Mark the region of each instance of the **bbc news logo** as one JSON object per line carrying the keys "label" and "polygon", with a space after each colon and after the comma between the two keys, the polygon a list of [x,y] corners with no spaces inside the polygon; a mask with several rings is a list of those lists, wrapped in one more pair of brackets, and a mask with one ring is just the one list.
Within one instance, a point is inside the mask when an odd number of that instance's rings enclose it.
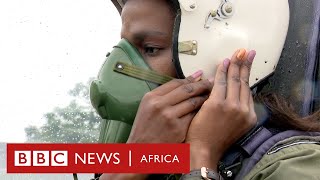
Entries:
{"label": "bbc news logo", "polygon": [[187,173],[190,169],[190,149],[188,144],[7,144],[7,173]]}
{"label": "bbc news logo", "polygon": [[17,166],[68,166],[68,151],[15,151],[14,154],[14,165]]}

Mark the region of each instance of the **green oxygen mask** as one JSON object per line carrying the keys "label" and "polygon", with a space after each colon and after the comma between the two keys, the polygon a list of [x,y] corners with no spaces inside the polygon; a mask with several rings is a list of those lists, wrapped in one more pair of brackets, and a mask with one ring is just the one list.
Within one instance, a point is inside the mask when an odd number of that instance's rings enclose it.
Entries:
{"label": "green oxygen mask", "polygon": [[171,80],[172,78],[168,76],[162,75],[150,69],[137,49],[126,40],[122,39],[114,48],[112,52],[107,57],[98,75],[98,78],[91,83],[90,92],[90,97],[91,103],[103,120],[101,124],[101,128],[99,140],[100,143],[125,143],[128,138],[141,100],[146,93]]}

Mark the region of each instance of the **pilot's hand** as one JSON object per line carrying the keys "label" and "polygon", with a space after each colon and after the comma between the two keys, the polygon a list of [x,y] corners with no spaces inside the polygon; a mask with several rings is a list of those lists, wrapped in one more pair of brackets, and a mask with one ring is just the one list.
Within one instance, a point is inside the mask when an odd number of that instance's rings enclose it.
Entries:
{"label": "pilot's hand", "polygon": [[197,72],[185,79],[175,79],[165,84],[146,94],[143,98],[140,104],[132,129],[131,133],[127,142],[130,143],[180,143],[185,140],[186,134],[191,121],[195,115],[197,111],[205,101],[210,93],[213,85],[207,80],[200,80],[202,75],[202,71],[197,71]]}
{"label": "pilot's hand", "polygon": [[245,50],[243,49],[237,51],[230,60],[226,59],[219,66],[216,73],[215,78],[209,81],[214,81],[214,86],[210,95],[192,121],[188,132],[186,142],[190,143],[191,151],[191,169],[198,169],[205,166],[216,170],[218,161],[229,147],[252,128],[253,128],[257,121],[253,100],[249,85],[249,78],[251,66],[255,55],[255,51],[250,51],[247,55]]}

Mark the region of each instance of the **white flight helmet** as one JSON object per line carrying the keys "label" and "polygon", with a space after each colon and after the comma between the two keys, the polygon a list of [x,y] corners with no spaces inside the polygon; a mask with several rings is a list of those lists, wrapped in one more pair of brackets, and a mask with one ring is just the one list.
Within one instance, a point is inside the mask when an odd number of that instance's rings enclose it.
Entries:
{"label": "white flight helmet", "polygon": [[[257,54],[253,64],[249,83],[251,88],[273,73],[280,57],[287,34],[289,23],[289,7],[288,0],[172,0],[177,6],[178,10],[174,29],[173,48],[174,63],[179,77],[183,78],[200,69],[204,71],[204,78],[214,76],[217,65],[222,62],[224,58],[230,57],[237,49],[243,48],[249,50],[256,50]],[[112,0],[120,12],[125,2],[121,0]]]}

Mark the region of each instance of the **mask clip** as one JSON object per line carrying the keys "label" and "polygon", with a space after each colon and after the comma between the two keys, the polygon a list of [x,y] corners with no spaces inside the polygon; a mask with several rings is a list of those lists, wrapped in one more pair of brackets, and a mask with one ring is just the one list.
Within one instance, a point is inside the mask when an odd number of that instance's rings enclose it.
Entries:
{"label": "mask clip", "polygon": [[160,74],[152,70],[148,70],[137,66],[121,62],[117,62],[113,70],[116,72],[121,73],[128,76],[143,80],[151,82],[162,85],[163,84],[172,80],[173,78],[169,76],[163,75]]}

